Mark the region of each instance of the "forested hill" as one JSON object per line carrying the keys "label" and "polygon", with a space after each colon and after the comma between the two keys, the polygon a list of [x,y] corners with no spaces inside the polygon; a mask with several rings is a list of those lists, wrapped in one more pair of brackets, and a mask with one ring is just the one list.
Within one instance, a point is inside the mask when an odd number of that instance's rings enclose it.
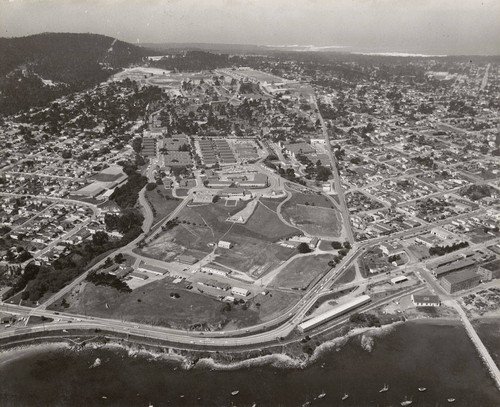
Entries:
{"label": "forested hill", "polygon": [[102,35],[90,34],[46,33],[17,38],[0,38],[0,113],[9,114],[31,107],[42,105],[66,93],[84,89],[105,80],[116,71],[132,63],[140,61],[142,57],[151,53],[146,49]]}

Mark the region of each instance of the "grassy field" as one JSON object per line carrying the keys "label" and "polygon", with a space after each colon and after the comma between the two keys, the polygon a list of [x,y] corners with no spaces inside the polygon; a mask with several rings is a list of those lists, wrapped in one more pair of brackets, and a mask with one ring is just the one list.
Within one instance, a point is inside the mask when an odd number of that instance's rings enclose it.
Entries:
{"label": "grassy field", "polygon": [[235,245],[230,250],[222,249],[217,249],[216,254],[218,255],[217,260],[221,264],[244,272],[255,278],[259,278],[276,267],[296,253],[295,249],[288,248],[260,239],[252,237],[236,232],[232,231],[226,235],[224,239],[233,243]]}
{"label": "grassy field", "polygon": [[327,208],[334,209],[334,204],[328,198],[323,195],[317,194],[306,194],[297,192],[293,192],[292,196],[288,202],[284,205],[292,205],[290,206],[299,205],[309,205],[317,207]]}
{"label": "grassy field", "polygon": [[189,189],[185,188],[177,188],[175,192],[176,192],[176,195],[180,197],[184,197],[188,195],[189,191]]}
{"label": "grassy field", "polygon": [[[54,308],[62,311],[130,321],[164,326],[181,329],[202,330],[218,330],[224,328],[237,328],[249,326],[274,318],[281,312],[299,299],[299,295],[294,293],[284,293],[271,291],[268,295],[259,295],[249,301],[245,307],[241,305],[232,305],[227,309],[226,304],[212,298],[179,287],[165,280],[161,280],[149,284],[135,290],[131,293],[121,293],[112,288],[85,283],[78,294],[68,296],[66,300],[71,305],[67,308]],[[176,293],[180,296],[176,300],[170,296]]]}
{"label": "grassy field", "polygon": [[355,266],[351,265],[343,274],[339,279],[335,281],[335,285],[340,285],[352,282],[355,278],[356,277],[356,273]]}
{"label": "grassy field", "polygon": [[224,265],[250,274],[255,277],[259,277],[289,258],[296,251],[271,243],[282,238],[295,234],[299,231],[284,224],[275,213],[260,203],[246,225],[234,224],[226,221],[227,217],[241,210],[247,203],[240,203],[233,207],[227,207],[221,202],[214,204],[194,206],[184,208],[179,215],[179,224],[170,230],[164,232],[141,250],[144,255],[166,261],[171,261],[179,253],[191,254],[199,258],[213,250],[207,243],[216,243],[220,240],[226,240],[232,242],[234,246],[231,250],[217,249],[217,261]]}
{"label": "grassy field", "polygon": [[234,207],[226,208],[222,202],[216,204],[202,205],[187,207],[183,208],[178,217],[179,224],[171,229],[159,234],[157,238],[145,246],[141,251],[144,255],[162,260],[169,261],[179,254],[184,253],[193,255],[199,258],[212,250],[208,243],[217,243],[225,233],[231,228],[232,224],[225,221],[228,215],[237,212],[243,208],[245,204],[239,204]]}
{"label": "grassy field", "polygon": [[294,204],[289,201],[282,205],[281,213],[284,218],[293,225],[295,225],[304,232],[314,236],[325,237],[340,237],[342,228],[342,222],[341,215],[336,209],[332,209],[315,206],[299,204]]}
{"label": "grassy field", "polygon": [[153,224],[157,223],[161,219],[167,216],[180,204],[181,200],[172,197],[172,194],[170,190],[166,190],[163,186],[158,186],[157,188],[151,191],[146,191],[145,196],[148,201],[152,207],[154,216]]}
{"label": "grassy field", "polygon": [[260,200],[259,200],[262,204],[266,206],[270,209],[276,212],[277,208],[282,201],[284,201],[285,198],[275,198],[277,199],[269,198],[260,198]]}
{"label": "grassy field", "polygon": [[326,240],[321,240],[319,245],[318,247],[320,250],[329,251],[333,250],[332,243],[332,241]]}
{"label": "grassy field", "polygon": [[318,255],[316,256],[307,256],[298,258],[294,260],[276,276],[273,282],[273,287],[306,289],[312,281],[330,269],[328,262],[332,259],[332,255]]}
{"label": "grassy field", "polygon": [[271,210],[272,206],[268,206],[268,203],[259,203],[248,221],[244,226],[244,228],[259,235],[264,239],[270,241],[277,241],[281,239],[289,237],[298,233],[300,233],[300,230],[290,227],[281,221],[275,211]]}

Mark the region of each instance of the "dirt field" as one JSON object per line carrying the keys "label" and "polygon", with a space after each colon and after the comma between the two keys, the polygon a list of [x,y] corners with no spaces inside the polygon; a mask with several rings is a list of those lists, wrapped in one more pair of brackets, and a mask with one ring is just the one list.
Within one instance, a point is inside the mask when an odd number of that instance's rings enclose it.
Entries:
{"label": "dirt field", "polygon": [[332,259],[332,255],[318,255],[316,256],[306,256],[294,260],[284,269],[278,274],[272,283],[274,287],[306,289],[312,281],[330,269],[328,262]]}
{"label": "dirt field", "polygon": [[282,205],[282,216],[293,225],[295,225],[306,233],[315,236],[336,238],[341,236],[342,224],[341,214],[335,209],[331,209],[308,205],[298,204],[293,204],[289,201]]}

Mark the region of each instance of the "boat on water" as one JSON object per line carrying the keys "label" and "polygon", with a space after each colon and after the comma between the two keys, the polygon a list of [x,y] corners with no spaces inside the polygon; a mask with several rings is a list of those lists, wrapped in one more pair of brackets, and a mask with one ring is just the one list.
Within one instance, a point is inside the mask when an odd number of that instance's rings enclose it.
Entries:
{"label": "boat on water", "polygon": [[408,406],[412,404],[413,402],[414,401],[410,400],[406,397],[405,396],[405,400],[404,400],[399,404],[402,406]]}
{"label": "boat on water", "polygon": [[427,390],[425,387],[419,387],[418,390],[419,392],[423,392]]}
{"label": "boat on water", "polygon": [[346,392],[342,397],[342,401],[346,400],[349,396]]}
{"label": "boat on water", "polygon": [[450,403],[453,403],[455,400],[455,398],[449,398],[446,400]]}
{"label": "boat on water", "polygon": [[239,390],[235,390],[231,392],[231,395],[235,396],[236,395],[239,393]]}
{"label": "boat on water", "polygon": [[321,399],[325,397],[326,396],[326,392],[323,392],[318,395],[318,399]]}
{"label": "boat on water", "polygon": [[385,392],[389,390],[389,386],[386,384],[384,384],[383,388],[379,390],[379,393],[381,393]]}

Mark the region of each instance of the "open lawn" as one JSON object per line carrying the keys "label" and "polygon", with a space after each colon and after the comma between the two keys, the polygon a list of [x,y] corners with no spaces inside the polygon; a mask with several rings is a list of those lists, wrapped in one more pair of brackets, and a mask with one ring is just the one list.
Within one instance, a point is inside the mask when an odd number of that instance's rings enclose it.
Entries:
{"label": "open lawn", "polygon": [[281,212],[283,217],[289,222],[308,234],[320,237],[341,237],[342,223],[341,214],[335,209],[331,209],[300,204],[294,204],[289,201],[282,205]]}
{"label": "open lawn", "polygon": [[[299,295],[294,293],[284,293],[271,291],[268,295],[259,295],[252,299],[245,305],[241,304],[228,306],[224,303],[213,298],[184,289],[166,280],[159,280],[138,288],[131,293],[121,293],[112,288],[103,286],[96,286],[91,283],[85,283],[77,294],[67,296],[66,301],[70,304],[68,308],[54,307],[61,311],[136,322],[182,329],[199,330],[219,330],[225,328],[237,328],[249,326],[277,317],[282,311],[292,305],[299,299]],[[172,298],[170,294],[178,294],[180,298]]]}
{"label": "open lawn", "polygon": [[327,251],[331,251],[334,250],[331,244],[332,244],[332,241],[326,240],[321,240],[319,246],[317,247],[321,250]]}
{"label": "open lawn", "polygon": [[156,224],[160,220],[167,216],[180,204],[181,200],[172,197],[172,194],[170,190],[166,190],[163,186],[157,186],[154,190],[150,191],[146,191],[145,195],[147,200],[152,207],[154,216],[153,224]]}
{"label": "open lawn", "polygon": [[295,259],[276,276],[272,283],[274,287],[298,289],[305,289],[317,278],[327,272],[330,268],[327,263],[332,259],[332,255],[324,255],[306,256]]}
{"label": "open lawn", "polygon": [[254,212],[244,226],[244,228],[257,234],[261,235],[262,238],[269,241],[276,241],[301,233],[300,230],[290,227],[281,221],[275,211],[272,210],[270,206],[259,202]]}
{"label": "open lawn", "polygon": [[189,189],[185,188],[177,188],[176,191],[175,190],[177,196],[182,197],[186,197],[188,195],[189,191]]}

